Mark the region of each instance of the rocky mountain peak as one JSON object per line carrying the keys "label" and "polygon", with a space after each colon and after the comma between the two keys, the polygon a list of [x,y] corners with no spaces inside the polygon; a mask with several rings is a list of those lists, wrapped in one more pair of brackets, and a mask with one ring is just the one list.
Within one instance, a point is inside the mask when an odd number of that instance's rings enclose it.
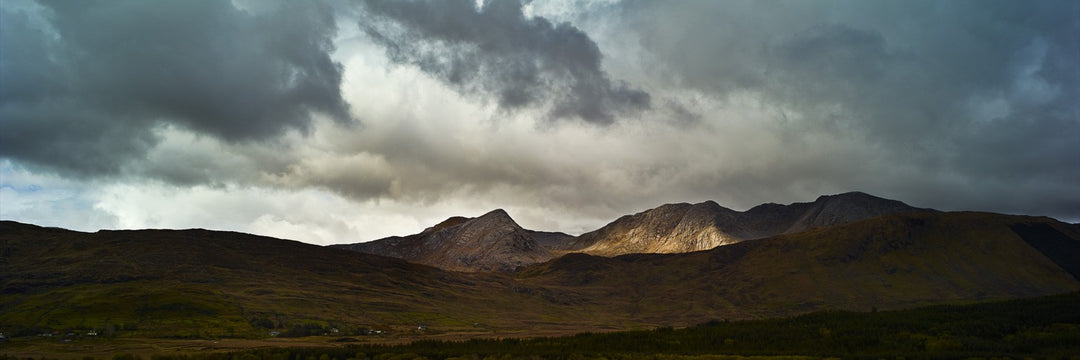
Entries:
{"label": "rocky mountain peak", "polygon": [[788,205],[762,204],[744,212],[740,212],[725,208],[712,201],[693,204],[680,203],[663,205],[637,214],[623,217],[594,232],[583,234],[578,241],[584,252],[596,255],[612,256],[633,253],[664,253],[706,250],[717,246],[786,233],[792,233],[818,227],[837,225],[884,215],[928,211],[932,210],[915,208],[898,201],[885,199],[860,192],[850,192],[841,194],[820,196],[813,203],[795,203]]}
{"label": "rocky mountain peak", "polygon": [[495,209],[472,220],[473,223],[482,223],[488,226],[505,226],[517,228],[521,227],[510,216],[504,209]]}
{"label": "rocky mountain peak", "polygon": [[832,195],[824,195],[817,198],[813,203],[831,206],[840,206],[857,210],[868,210],[875,211],[875,209],[887,209],[910,208],[909,206],[900,201],[885,199],[861,192],[856,191]]}
{"label": "rocky mountain peak", "polygon": [[474,218],[452,217],[415,235],[388,238],[365,243],[341,246],[352,250],[388,256],[457,271],[513,271],[521,266],[549,260],[558,254],[581,252],[594,255],[609,256],[637,253],[679,253],[706,250],[724,245],[819,227],[837,225],[888,214],[907,213],[933,210],[915,208],[898,201],[885,199],[859,192],[820,196],[813,202],[784,205],[768,203],[743,212],[728,209],[711,200],[698,203],[679,203],[667,204],[631,215],[626,215],[597,230],[574,237],[565,234],[524,230],[504,209],[496,209]]}
{"label": "rocky mountain peak", "polygon": [[687,208],[683,216],[683,221],[691,220],[706,221],[710,221],[718,215],[734,213],[736,211],[723,207],[714,201],[710,200],[701,203],[693,204]]}
{"label": "rocky mountain peak", "polygon": [[540,238],[547,242],[565,241],[559,235],[570,237],[566,234],[533,232],[521,228],[504,209],[496,209],[475,218],[453,217],[420,233],[403,237],[392,237],[364,243],[339,246],[352,250],[386,256],[396,257],[418,263],[456,271],[512,271],[521,266],[551,259],[552,255],[545,247],[539,244]]}
{"label": "rocky mountain peak", "polygon": [[425,229],[422,233],[429,233],[441,230],[450,227],[458,225],[472,219],[460,216],[453,216],[431,227]]}
{"label": "rocky mountain peak", "polygon": [[861,192],[850,192],[841,194],[821,196],[815,202],[808,204],[808,208],[804,210],[800,217],[794,221],[783,233],[794,233],[812,228],[842,224],[883,215],[935,211],[931,209],[921,209],[910,206],[900,201],[881,198]]}
{"label": "rocky mountain peak", "polygon": [[864,192],[858,191],[851,191],[842,193],[829,195],[821,195],[814,201],[817,202],[828,199],[853,199],[857,198],[870,199],[874,199],[885,200],[885,199],[868,194]]}
{"label": "rocky mountain peak", "polygon": [[701,203],[693,204],[694,207],[698,208],[717,209],[715,210],[727,209],[712,200],[707,200]]}
{"label": "rocky mountain peak", "polygon": [[472,244],[478,246],[485,246],[501,242],[508,243],[514,243],[521,242],[525,230],[518,225],[504,210],[497,209],[477,217],[469,220],[454,228],[454,237],[455,241],[461,244]]}
{"label": "rocky mountain peak", "polygon": [[621,218],[599,230],[579,236],[579,243],[584,245],[582,251],[589,254],[610,256],[633,253],[672,253],[704,250],[723,244],[732,237],[716,228],[716,219],[728,217],[734,211],[722,207],[713,200],[695,204],[681,203],[663,205],[653,209]]}

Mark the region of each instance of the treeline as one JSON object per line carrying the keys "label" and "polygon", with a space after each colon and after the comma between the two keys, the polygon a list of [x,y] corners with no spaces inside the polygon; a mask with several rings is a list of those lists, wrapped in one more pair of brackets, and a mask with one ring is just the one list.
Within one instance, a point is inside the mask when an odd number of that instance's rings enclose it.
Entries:
{"label": "treeline", "polygon": [[846,312],[823,312],[788,318],[736,322],[714,321],[683,329],[663,328],[645,331],[577,335],[564,337],[525,339],[482,339],[457,342],[420,341],[405,345],[367,345],[328,349],[263,349],[237,353],[171,357],[157,356],[150,360],[193,359],[227,360],[252,359],[302,360],[401,360],[424,359],[430,360],[593,359],[675,359],[686,360],[701,359],[720,360],[732,355],[749,356],[798,356],[854,358],[1062,358],[1080,358],[1080,292],[1059,296],[961,306],[935,306],[911,310],[864,313]]}

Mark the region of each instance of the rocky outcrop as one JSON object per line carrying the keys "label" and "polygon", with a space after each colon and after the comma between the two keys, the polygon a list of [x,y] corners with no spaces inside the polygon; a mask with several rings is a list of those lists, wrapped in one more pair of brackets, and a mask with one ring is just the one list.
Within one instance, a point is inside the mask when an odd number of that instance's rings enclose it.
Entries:
{"label": "rocky outcrop", "polygon": [[669,204],[637,214],[625,216],[599,230],[581,235],[577,242],[581,252],[596,255],[610,256],[634,253],[676,253],[702,250],[739,241],[738,237],[720,229],[716,221],[735,216],[736,212],[722,207],[711,201],[697,204]]}
{"label": "rocky outcrop", "polygon": [[796,203],[788,205],[763,204],[744,212],[740,212],[725,208],[711,201],[695,204],[668,204],[636,214],[622,217],[600,229],[580,236],[575,244],[581,252],[595,255],[612,256],[635,253],[679,253],[706,250],[722,245],[781,234],[800,232],[814,228],[843,224],[884,215],[932,211],[909,206],[899,201],[885,199],[859,192],[852,192],[822,197],[811,203]]}

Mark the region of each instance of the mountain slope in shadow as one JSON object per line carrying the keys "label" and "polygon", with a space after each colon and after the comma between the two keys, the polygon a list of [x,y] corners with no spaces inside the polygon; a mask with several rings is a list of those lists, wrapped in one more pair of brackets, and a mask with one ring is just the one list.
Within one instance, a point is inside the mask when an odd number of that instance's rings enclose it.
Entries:
{"label": "mountain slope in shadow", "polygon": [[722,246],[706,251],[672,254],[634,254],[612,257],[575,253],[526,267],[512,276],[491,272],[454,272],[380,256],[239,233],[198,230],[159,230],[78,232],[0,221],[0,328],[11,333],[74,328],[119,329],[143,336],[196,337],[261,337],[272,329],[285,329],[305,324],[331,324],[344,328],[385,328],[408,332],[419,324],[457,331],[587,331],[698,324],[707,319],[743,319],[784,316],[828,309],[863,311],[1047,295],[1080,291],[1080,283],[1070,271],[1077,264],[1071,255],[1080,247],[1080,228],[1050,219],[980,213],[925,213],[893,215]]}
{"label": "mountain slope in shadow", "polygon": [[[606,297],[619,300],[602,305],[614,311],[625,311],[645,321],[700,318],[770,317],[816,310],[835,309],[860,310],[903,308],[939,302],[962,302],[1063,293],[1080,289],[1080,283],[1070,270],[1077,262],[1060,257],[1080,250],[1078,227],[1051,219],[981,213],[947,213],[925,212],[877,217],[861,221],[717,247],[707,251],[676,254],[632,254],[609,258],[575,253],[524,269],[519,275],[521,281],[542,286],[587,289],[586,298]],[[1049,247],[1031,246],[1031,240],[1018,235],[1013,228],[1034,228],[1054,230],[1049,239],[1045,233],[1028,235],[1053,244]]]}

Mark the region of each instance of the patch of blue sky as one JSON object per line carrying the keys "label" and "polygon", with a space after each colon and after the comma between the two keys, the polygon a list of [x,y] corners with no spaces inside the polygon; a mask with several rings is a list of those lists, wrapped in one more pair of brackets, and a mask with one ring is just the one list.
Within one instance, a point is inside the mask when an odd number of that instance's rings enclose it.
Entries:
{"label": "patch of blue sky", "polygon": [[0,219],[16,221],[44,226],[59,226],[75,230],[94,230],[114,226],[115,217],[96,208],[97,201],[93,183],[83,183],[51,174],[43,174],[35,172],[7,159],[0,159]]}

